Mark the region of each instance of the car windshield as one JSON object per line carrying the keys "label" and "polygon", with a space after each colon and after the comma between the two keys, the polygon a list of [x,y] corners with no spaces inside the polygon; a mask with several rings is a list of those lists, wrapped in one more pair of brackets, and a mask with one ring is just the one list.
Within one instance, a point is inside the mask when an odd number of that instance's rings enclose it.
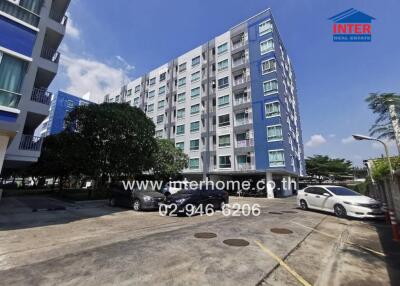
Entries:
{"label": "car windshield", "polygon": [[338,196],[360,196],[360,194],[347,188],[343,187],[325,187],[334,194]]}

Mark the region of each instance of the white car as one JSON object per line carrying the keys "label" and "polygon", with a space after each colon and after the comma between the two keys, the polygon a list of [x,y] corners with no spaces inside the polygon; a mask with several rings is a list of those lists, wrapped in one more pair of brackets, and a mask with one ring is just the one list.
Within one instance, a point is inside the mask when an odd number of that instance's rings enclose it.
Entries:
{"label": "white car", "polygon": [[362,195],[347,188],[339,186],[316,185],[307,187],[305,189],[298,191],[297,198],[297,204],[303,209],[312,209],[325,211],[333,213],[339,217],[347,217],[345,216],[360,218],[371,218],[384,217],[384,214],[381,203],[369,197]]}

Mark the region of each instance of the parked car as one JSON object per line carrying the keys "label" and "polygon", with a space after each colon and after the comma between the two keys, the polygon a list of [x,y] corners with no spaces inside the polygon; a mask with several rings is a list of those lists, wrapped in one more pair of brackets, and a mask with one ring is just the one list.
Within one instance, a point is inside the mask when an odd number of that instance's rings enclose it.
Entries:
{"label": "parked car", "polygon": [[214,210],[223,209],[224,205],[229,203],[229,194],[225,191],[216,189],[209,186],[203,186],[198,188],[187,188],[169,196],[166,198],[165,203],[169,209],[173,209],[170,207],[175,204],[177,206],[176,210],[177,214],[188,214],[186,210],[186,206],[190,204],[197,208],[201,205],[204,211],[207,205],[211,205]]}
{"label": "parked car", "polygon": [[307,187],[305,189],[298,191],[297,200],[297,204],[303,209],[313,209],[325,211],[332,213],[339,217],[371,218],[384,217],[384,214],[381,203],[369,197],[360,194],[347,188],[340,186],[315,185]]}
{"label": "parked car", "polygon": [[167,196],[174,194],[175,194],[180,191],[187,188],[189,184],[189,182],[181,181],[174,181],[166,183],[162,190],[162,193]]}
{"label": "parked car", "polygon": [[159,208],[159,204],[163,203],[165,199],[164,195],[150,188],[140,190],[136,188],[132,190],[125,190],[122,185],[118,185],[111,188],[111,196],[109,202],[110,206],[124,206],[132,208],[136,211],[147,210],[155,210]]}

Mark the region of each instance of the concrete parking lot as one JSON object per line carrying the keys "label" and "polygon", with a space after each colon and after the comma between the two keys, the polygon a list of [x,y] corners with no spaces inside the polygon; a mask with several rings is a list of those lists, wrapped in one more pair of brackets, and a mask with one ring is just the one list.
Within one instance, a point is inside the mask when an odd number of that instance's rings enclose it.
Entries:
{"label": "concrete parking lot", "polygon": [[[212,216],[178,217],[162,217],[156,212],[136,212],[126,209],[108,207],[104,201],[69,203],[46,197],[4,198],[0,203],[0,285],[325,285],[397,285],[400,280],[400,245],[390,240],[390,227],[383,222],[340,219],[326,213],[297,210],[294,198],[269,200],[260,198],[231,198],[231,203],[250,204],[258,203],[261,207],[261,216],[224,216],[219,212]],[[223,243],[229,239],[242,239],[249,243],[245,246],[233,246]],[[196,238],[203,232],[215,234],[213,238]]]}

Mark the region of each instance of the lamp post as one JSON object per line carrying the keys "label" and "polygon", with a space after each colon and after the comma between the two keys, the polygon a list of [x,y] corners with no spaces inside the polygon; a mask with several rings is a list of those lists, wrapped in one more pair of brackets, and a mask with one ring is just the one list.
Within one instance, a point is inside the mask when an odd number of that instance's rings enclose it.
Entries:
{"label": "lamp post", "polygon": [[362,141],[362,140],[375,141],[380,142],[384,147],[386,158],[388,162],[388,164],[390,175],[389,177],[390,181],[390,188],[388,192],[389,196],[389,216],[392,228],[393,235],[393,239],[396,241],[400,241],[400,235],[397,228],[397,222],[395,216],[394,210],[393,209],[393,205],[392,192],[394,192],[394,187],[395,189],[394,182],[393,170],[389,154],[387,144],[381,140],[380,139],[358,134],[354,134],[352,135],[355,140]]}

